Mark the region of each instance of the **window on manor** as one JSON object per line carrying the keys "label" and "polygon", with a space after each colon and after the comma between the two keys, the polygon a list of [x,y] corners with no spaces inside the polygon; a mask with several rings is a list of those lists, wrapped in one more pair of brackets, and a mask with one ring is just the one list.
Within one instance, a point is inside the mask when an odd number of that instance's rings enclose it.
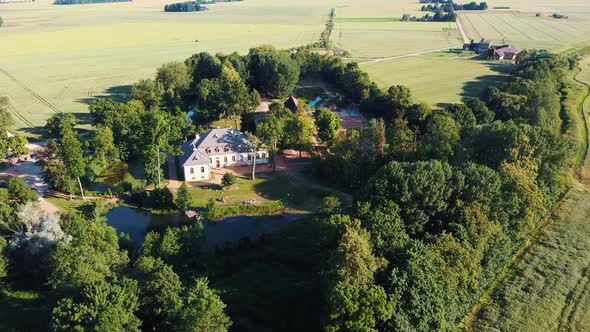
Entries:
{"label": "window on manor", "polygon": [[194,174],[194,168],[191,167],[190,170],[190,174]]}
{"label": "window on manor", "polygon": [[224,162],[228,163],[226,162],[228,161],[227,157],[224,157]]}
{"label": "window on manor", "polygon": [[201,173],[204,173],[205,171],[205,167],[201,167]]}
{"label": "window on manor", "polygon": [[232,161],[234,161],[235,163],[236,159],[235,156],[232,156]]}
{"label": "window on manor", "polygon": [[252,160],[252,155],[250,154],[248,154],[248,160]]}

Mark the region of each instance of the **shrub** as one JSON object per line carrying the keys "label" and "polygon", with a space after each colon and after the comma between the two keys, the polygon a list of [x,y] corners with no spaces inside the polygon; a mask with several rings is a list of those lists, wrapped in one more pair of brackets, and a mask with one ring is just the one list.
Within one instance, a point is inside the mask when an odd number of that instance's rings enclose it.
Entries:
{"label": "shrub", "polygon": [[237,178],[234,174],[230,173],[225,173],[222,179],[222,185],[225,187],[229,187],[233,185],[237,182]]}
{"label": "shrub", "polygon": [[152,208],[159,209],[172,209],[174,206],[174,201],[172,193],[168,187],[162,188],[157,188],[152,191],[149,196],[151,205]]}

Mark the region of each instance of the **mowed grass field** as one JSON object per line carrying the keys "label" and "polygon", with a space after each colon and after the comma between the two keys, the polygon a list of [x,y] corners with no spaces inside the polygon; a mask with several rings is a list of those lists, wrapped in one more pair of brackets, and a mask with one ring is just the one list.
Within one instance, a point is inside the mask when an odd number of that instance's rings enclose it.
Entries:
{"label": "mowed grass field", "polygon": [[415,100],[425,102],[433,106],[442,106],[446,104],[460,102],[463,97],[479,96],[488,85],[497,83],[502,80],[502,73],[507,66],[496,62],[475,60],[459,57],[442,56],[436,58],[437,53],[393,59],[386,61],[365,63],[360,65],[380,86],[385,89],[394,84],[402,84],[411,88]]}

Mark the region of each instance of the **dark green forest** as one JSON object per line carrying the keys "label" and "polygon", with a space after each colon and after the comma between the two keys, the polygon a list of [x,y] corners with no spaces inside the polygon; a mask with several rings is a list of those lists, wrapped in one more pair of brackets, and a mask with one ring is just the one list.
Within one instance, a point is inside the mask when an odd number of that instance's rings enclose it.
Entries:
{"label": "dark green forest", "polygon": [[[328,152],[314,159],[308,173],[322,183],[354,194],[353,208],[344,210],[336,197],[325,197],[320,210],[257,240],[243,240],[212,252],[203,251],[203,229],[199,223],[149,233],[141,247],[104,224],[105,206],[99,201],[90,203],[81,212],[59,216],[42,215],[35,207],[36,196],[18,179],[0,183],[0,212],[2,223],[0,274],[3,290],[0,306],[13,309],[20,304],[33,314],[23,323],[0,313],[0,330],[23,329],[65,331],[453,331],[519,247],[567,191],[584,147],[580,114],[566,103],[576,59],[540,51],[522,52],[505,82],[489,88],[481,98],[472,98],[436,110],[414,100],[408,87],[396,85],[382,91],[356,63],[344,63],[338,58],[303,51],[289,52],[262,45],[245,55],[197,53],[184,62],[169,63],[159,68],[155,78],[135,83],[127,102],[101,98],[91,103],[90,110],[96,133],[81,143],[74,143],[75,119],[57,115],[48,121],[47,134],[52,141],[45,157],[45,176],[52,187],[75,194],[102,168],[116,160],[139,161],[145,167],[148,183],[159,184],[163,152],[174,153],[175,146],[213,121],[228,118],[258,136],[274,155],[286,148],[310,149],[311,127],[317,126]],[[369,122],[365,128],[340,131],[322,111],[317,111],[318,123],[279,104],[272,105],[269,116],[255,127],[251,113],[262,97],[279,98],[290,96],[299,78],[319,78],[337,89],[346,103],[357,103]],[[36,300],[17,304],[17,292],[34,292]],[[142,192],[146,190],[127,187],[121,193]],[[186,111],[193,110],[194,117],[186,121]]]}

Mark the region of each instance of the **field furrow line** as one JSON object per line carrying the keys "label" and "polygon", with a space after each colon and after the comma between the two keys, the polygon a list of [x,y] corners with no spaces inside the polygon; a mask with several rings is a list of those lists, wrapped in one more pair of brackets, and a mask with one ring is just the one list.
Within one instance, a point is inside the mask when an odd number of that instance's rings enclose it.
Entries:
{"label": "field furrow line", "polygon": [[9,103],[8,105],[8,109],[21,121],[26,125],[32,128],[35,127],[32,123],[28,120],[19,112],[12,106]]}
{"label": "field furrow line", "polygon": [[482,15],[478,14],[479,19],[480,18],[501,36],[504,40],[507,37],[504,34],[493,25]]}
{"label": "field furrow line", "polygon": [[478,38],[476,39],[480,39],[483,38],[481,34],[477,28],[475,26],[469,17],[469,15],[464,15],[464,16],[469,24],[470,26],[471,24],[472,30],[476,33],[477,33]]}
{"label": "field furrow line", "polygon": [[516,31],[522,35],[526,38],[530,40],[534,40],[534,38],[533,38],[527,34],[522,31],[518,29],[514,26],[505,20],[499,17],[497,17],[498,19],[499,20]]}
{"label": "field furrow line", "polygon": [[544,20],[539,20],[540,23],[545,26],[549,28],[551,28],[566,34],[571,37],[575,38],[576,36],[572,33],[563,29],[562,29],[555,25],[551,25],[548,21]]}
{"label": "field furrow line", "polygon": [[7,77],[15,83],[24,89],[43,104],[49,108],[56,113],[61,113],[61,111],[51,103],[28,87],[13,76],[7,71],[4,68],[0,67],[0,72],[1,72]]}
{"label": "field furrow line", "polygon": [[540,28],[536,27],[528,22],[524,20],[522,20],[522,23],[534,29],[544,35],[553,40],[557,42],[560,42],[560,40],[556,38],[555,38],[544,31],[542,30],[544,29],[538,29]]}

